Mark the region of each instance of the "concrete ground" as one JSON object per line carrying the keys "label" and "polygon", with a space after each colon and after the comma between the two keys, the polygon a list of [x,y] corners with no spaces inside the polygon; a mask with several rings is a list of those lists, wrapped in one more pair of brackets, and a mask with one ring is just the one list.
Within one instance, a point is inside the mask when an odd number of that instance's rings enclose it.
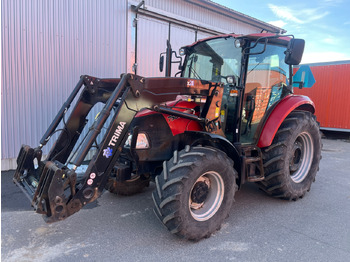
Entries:
{"label": "concrete ground", "polygon": [[350,140],[346,139],[323,139],[323,158],[320,165],[320,170],[310,192],[302,199],[292,202],[271,198],[258,189],[255,184],[245,184],[237,194],[228,219],[226,219],[221,230],[207,239],[194,243],[173,236],[162,226],[153,213],[153,204],[150,193],[154,190],[154,183],[143,193],[129,197],[122,197],[106,192],[94,203],[87,206],[76,214],[61,222],[48,225],[43,220],[41,216],[33,212],[27,198],[12,182],[13,172],[2,172],[1,177],[1,241],[1,261],[154,261],[328,261],[350,261]]}

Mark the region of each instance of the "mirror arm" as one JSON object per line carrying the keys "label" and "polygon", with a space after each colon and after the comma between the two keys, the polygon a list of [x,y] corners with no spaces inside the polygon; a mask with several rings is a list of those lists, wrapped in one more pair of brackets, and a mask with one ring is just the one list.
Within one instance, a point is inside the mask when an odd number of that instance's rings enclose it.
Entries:
{"label": "mirror arm", "polygon": [[296,81],[292,83],[295,84],[293,83],[300,85],[297,87],[300,89],[302,89],[304,85],[304,82],[302,81]]}
{"label": "mirror arm", "polygon": [[[259,40],[258,38],[256,42],[252,47],[248,47],[243,50],[243,55],[256,55],[264,53],[266,51],[267,41],[268,43],[268,38],[259,38]],[[261,52],[253,53],[246,53],[246,50],[249,50],[255,48],[261,39],[264,39],[264,47],[262,51]]]}
{"label": "mirror arm", "polygon": [[178,69],[181,70],[182,68],[182,57],[177,55],[176,51],[172,51],[173,55],[174,53],[175,58],[180,59],[177,61],[171,61],[171,63],[179,63],[179,65]]}
{"label": "mirror arm", "polygon": [[176,78],[177,76],[178,75],[182,73],[182,71],[181,71],[180,71],[176,73],[175,76]]}

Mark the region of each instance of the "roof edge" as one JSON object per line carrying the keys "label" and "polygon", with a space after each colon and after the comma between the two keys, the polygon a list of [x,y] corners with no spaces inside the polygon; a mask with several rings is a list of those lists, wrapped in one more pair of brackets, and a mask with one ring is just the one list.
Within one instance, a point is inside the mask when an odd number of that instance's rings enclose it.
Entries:
{"label": "roof edge", "polygon": [[299,68],[301,65],[316,66],[322,66],[337,65],[341,65],[350,64],[350,60],[339,60],[337,61],[333,61],[319,62],[303,63],[298,66]]}
{"label": "roof edge", "polygon": [[247,23],[251,25],[256,27],[260,27],[262,30],[266,30],[273,33],[278,33],[282,34],[287,32],[286,30],[257,19],[234,10],[209,0],[183,0],[189,3],[194,4],[223,15],[228,15],[242,22]]}

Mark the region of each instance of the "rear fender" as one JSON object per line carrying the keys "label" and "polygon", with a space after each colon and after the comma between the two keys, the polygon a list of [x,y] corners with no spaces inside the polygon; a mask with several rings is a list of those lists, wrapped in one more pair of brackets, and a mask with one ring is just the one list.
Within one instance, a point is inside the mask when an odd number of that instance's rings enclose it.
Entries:
{"label": "rear fender", "polygon": [[314,104],[309,97],[297,95],[289,95],[284,98],[275,106],[265,122],[260,135],[257,146],[261,148],[266,147],[271,145],[277,131],[284,120],[293,110],[299,110],[308,111],[314,114],[315,110]]}

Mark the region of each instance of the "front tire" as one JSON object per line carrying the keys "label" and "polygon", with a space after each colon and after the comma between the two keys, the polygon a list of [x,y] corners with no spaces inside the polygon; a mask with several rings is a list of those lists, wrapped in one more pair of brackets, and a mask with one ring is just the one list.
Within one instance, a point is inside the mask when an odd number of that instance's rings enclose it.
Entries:
{"label": "front tire", "polygon": [[265,175],[265,180],[258,182],[260,188],[270,195],[280,198],[290,200],[296,200],[303,197],[307,191],[309,191],[312,183],[315,179],[316,174],[318,170],[321,157],[321,151],[322,143],[318,125],[314,116],[310,112],[296,111],[290,114],[283,122],[277,132],[271,146],[263,149],[263,159]]}
{"label": "front tire", "polygon": [[233,161],[223,152],[214,148],[204,147],[195,147],[191,148],[187,145],[186,149],[179,152],[175,151],[173,158],[164,162],[162,174],[156,177],[156,188],[152,196],[154,201],[156,214],[161,221],[168,229],[172,233],[190,240],[198,240],[209,236],[214,232],[220,229],[223,220],[227,217],[233,202],[235,192],[237,189],[236,183],[237,173],[233,167]]}

